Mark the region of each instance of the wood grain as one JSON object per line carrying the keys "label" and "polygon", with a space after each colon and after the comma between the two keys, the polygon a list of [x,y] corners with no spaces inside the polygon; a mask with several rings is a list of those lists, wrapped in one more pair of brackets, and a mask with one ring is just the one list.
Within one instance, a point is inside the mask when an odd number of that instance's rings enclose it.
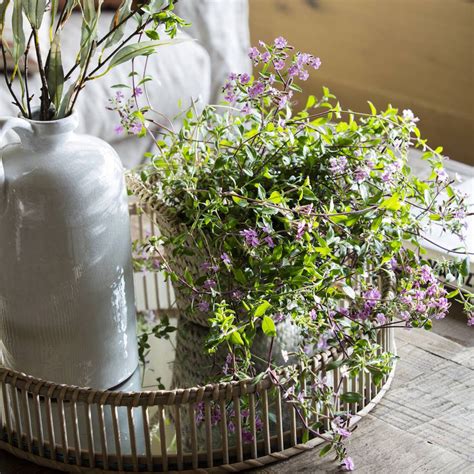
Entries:
{"label": "wood grain", "polygon": [[369,111],[366,102],[369,98],[378,107],[385,107],[389,102],[401,109],[410,108],[421,118],[420,129],[433,146],[443,145],[447,154],[456,160],[474,164],[473,148],[474,144],[474,96],[472,92],[474,48],[474,6],[472,1],[464,0],[321,0],[250,0],[251,28],[253,44],[259,40],[272,41],[276,36],[283,35],[299,49],[320,56],[323,63],[321,68],[305,86],[305,90],[318,95],[322,85],[328,86],[338,97],[344,106],[357,110]]}

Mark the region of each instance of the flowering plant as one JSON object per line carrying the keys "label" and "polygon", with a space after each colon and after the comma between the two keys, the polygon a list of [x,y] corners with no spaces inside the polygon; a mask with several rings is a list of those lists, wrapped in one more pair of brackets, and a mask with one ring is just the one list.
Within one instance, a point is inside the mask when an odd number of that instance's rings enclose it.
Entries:
{"label": "flowering plant", "polygon": [[[211,326],[206,348],[213,353],[224,346],[226,356],[222,378],[229,380],[256,374],[252,345],[263,336],[271,340],[265,371],[281,387],[285,398],[305,413],[314,409],[329,429],[324,435],[347,470],[354,467],[341,441],[351,434],[347,428],[349,415],[337,409],[336,400],[357,401],[357,393],[343,393],[341,386],[331,391],[324,380],[309,389],[300,387],[297,372],[284,380],[278,374],[276,356],[297,358],[309,370],[310,355],[334,345],[346,356],[341,362],[346,374],[367,372],[378,384],[390,370],[393,356],[379,351],[377,332],[387,327],[430,328],[433,320],[446,317],[450,299],[459,294],[466,304],[471,324],[474,320],[470,301],[457,291],[449,293],[440,285],[436,272],[449,266],[449,272],[461,281],[467,271],[467,259],[431,266],[423,259],[422,239],[431,225],[462,236],[467,208],[464,197],[456,193],[444,168],[441,147],[433,151],[419,133],[416,116],[408,109],[400,113],[392,106],[379,113],[369,101],[370,111],[362,114],[344,109],[326,87],[319,99],[311,95],[302,111],[293,112],[294,95],[302,89],[296,84],[322,65],[314,55],[297,52],[281,37],[272,44],[261,43],[248,54],[260,70],[257,77],[232,73],[224,87],[228,107],[207,106],[200,114],[192,108],[185,113],[182,129],[156,141],[158,152],[141,172],[142,184],[154,194],[157,201],[165,203],[185,227],[181,234],[168,238],[151,236],[144,245],[145,252],[160,252],[160,245],[174,249],[162,261],[167,274],[189,294],[189,314],[203,313]],[[302,336],[298,345],[277,355],[273,342],[283,324],[297,325]],[[419,179],[411,173],[407,159],[409,147],[423,149],[423,158],[433,171],[426,180]],[[199,275],[189,268],[180,273],[171,260],[190,253],[201,264]],[[383,295],[378,280],[396,277],[395,292]],[[313,390],[321,404],[309,404],[306,390]],[[321,426],[306,427],[316,433]]]}
{"label": "flowering plant", "polygon": [[[39,120],[49,120],[63,118],[72,112],[79,94],[89,81],[101,77],[113,68],[136,57],[151,54],[160,46],[176,42],[176,39],[161,39],[157,31],[158,27],[163,25],[169,38],[175,38],[178,25],[186,25],[184,21],[173,13],[174,0],[148,0],[144,2],[132,2],[132,0],[123,0],[115,12],[109,29],[104,35],[99,35],[99,22],[103,1],[87,0],[66,0],[60,8],[58,0],[39,0],[33,1],[11,0],[1,0],[0,5],[0,46],[6,84],[11,95],[22,116],[32,118],[32,107],[35,91],[30,90],[28,65],[31,56],[35,57],[41,81]],[[82,16],[81,36],[75,61],[70,70],[64,70],[61,52],[61,34],[69,34],[65,28],[71,16],[76,8]],[[13,44],[11,48],[4,39],[5,26],[7,9],[12,6],[11,25],[13,36]],[[44,27],[49,28],[49,48],[46,55],[41,47],[39,31]],[[136,24],[131,33],[125,34],[125,27],[132,22]],[[128,44],[134,38],[140,40],[132,44]],[[7,73],[9,63],[12,63],[11,71]]]}

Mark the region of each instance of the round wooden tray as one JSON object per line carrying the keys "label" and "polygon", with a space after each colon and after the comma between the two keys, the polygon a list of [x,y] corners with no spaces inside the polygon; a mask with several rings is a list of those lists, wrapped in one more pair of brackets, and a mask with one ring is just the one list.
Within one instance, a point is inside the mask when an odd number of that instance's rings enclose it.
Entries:
{"label": "round wooden tray", "polygon": [[[260,466],[290,457],[321,443],[322,439],[307,432],[293,405],[285,402],[269,378],[264,378],[255,383],[251,380],[175,389],[156,390],[157,379],[167,387],[171,387],[174,373],[187,370],[187,363],[197,370],[195,358],[182,356],[183,350],[179,343],[180,332],[169,340],[155,340],[148,358],[150,363],[146,371],[137,370],[130,380],[113,390],[101,391],[44,381],[6,368],[0,368],[0,448],[40,465],[70,472],[169,472],[173,471],[232,472]],[[301,373],[301,386],[312,387],[318,377],[325,377],[334,387],[342,380],[343,391],[359,392],[362,401],[339,407],[352,411],[351,425],[372,409],[390,385],[394,370],[379,387],[374,385],[369,374],[361,374],[352,378],[343,377],[339,368],[326,371],[327,363],[342,357],[334,348],[313,357],[313,374]],[[156,317],[167,314],[173,325],[177,323],[173,289],[160,272],[135,274],[137,310]],[[141,237],[157,230],[152,220],[132,207],[133,230]],[[393,329],[379,332],[379,341],[383,351],[395,353]],[[182,357],[175,357],[177,348]]]}

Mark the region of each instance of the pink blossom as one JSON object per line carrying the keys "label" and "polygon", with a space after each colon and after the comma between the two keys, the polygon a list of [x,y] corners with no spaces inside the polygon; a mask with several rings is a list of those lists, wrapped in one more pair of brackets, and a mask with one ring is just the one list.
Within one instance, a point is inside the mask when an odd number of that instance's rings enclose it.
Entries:
{"label": "pink blossom", "polygon": [[229,265],[231,264],[231,260],[228,254],[224,252],[220,257],[224,264]]}
{"label": "pink blossom", "polygon": [[355,467],[355,465],[351,457],[346,457],[342,462],[342,466],[345,471],[353,471]]}
{"label": "pink blossom", "polygon": [[124,127],[123,126],[119,124],[114,127],[114,132],[118,135],[122,134],[124,130]]}

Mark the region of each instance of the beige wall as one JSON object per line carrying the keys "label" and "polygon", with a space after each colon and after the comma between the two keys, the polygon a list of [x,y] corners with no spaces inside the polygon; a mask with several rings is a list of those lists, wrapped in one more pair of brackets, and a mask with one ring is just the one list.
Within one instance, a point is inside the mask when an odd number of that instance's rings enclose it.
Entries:
{"label": "beige wall", "polygon": [[376,106],[383,107],[389,102],[400,108],[411,108],[421,119],[420,128],[432,146],[444,145],[445,153],[453,159],[474,164],[474,94],[473,90],[474,30],[474,3],[470,0],[249,0],[250,4],[252,39],[254,44],[260,39],[268,41],[281,34],[299,49],[320,56],[324,65],[305,86],[306,92],[318,95],[322,85],[327,85],[338,97],[344,106],[359,110],[367,110],[366,99],[372,100]]}

